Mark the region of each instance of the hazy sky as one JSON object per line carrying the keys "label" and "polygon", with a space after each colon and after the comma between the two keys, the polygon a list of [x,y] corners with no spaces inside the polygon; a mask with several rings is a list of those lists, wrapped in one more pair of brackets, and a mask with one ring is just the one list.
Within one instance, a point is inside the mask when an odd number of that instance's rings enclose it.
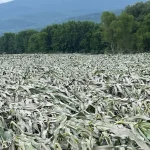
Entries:
{"label": "hazy sky", "polygon": [[13,0],[0,0],[0,3],[5,3]]}

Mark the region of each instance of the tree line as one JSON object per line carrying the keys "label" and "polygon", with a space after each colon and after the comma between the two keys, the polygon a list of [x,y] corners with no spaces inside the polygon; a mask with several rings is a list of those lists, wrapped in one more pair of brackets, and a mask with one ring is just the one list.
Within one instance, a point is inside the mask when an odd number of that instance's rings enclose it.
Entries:
{"label": "tree line", "polygon": [[28,30],[22,31],[18,33],[6,33],[0,37],[0,53],[16,54],[29,53],[91,53],[96,54],[111,53],[115,54],[116,53],[129,53],[146,52],[150,52],[150,1],[144,2],[140,2],[135,4],[131,6],[127,6],[123,12],[119,15],[115,15],[114,13],[108,11],[103,13],[101,17],[101,21],[100,24],[88,21],[80,22],[71,21],[61,24],[54,24],[47,27],[40,31],[32,30]]}

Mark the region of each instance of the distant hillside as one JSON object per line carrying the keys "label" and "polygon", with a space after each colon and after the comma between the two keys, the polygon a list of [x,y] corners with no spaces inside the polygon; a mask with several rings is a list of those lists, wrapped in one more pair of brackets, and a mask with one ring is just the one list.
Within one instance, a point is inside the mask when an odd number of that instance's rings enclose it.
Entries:
{"label": "distant hillside", "polygon": [[16,0],[8,3],[0,4],[0,34],[4,33],[5,32],[14,32],[30,28],[34,29],[37,28],[42,28],[50,24],[59,23],[61,23],[70,20],[78,20],[82,21],[89,20],[97,22],[99,22],[100,18],[101,12],[108,10],[115,10],[122,9],[126,6],[138,2],[138,0],[127,0],[123,1],[117,0],[109,1],[111,0]]}
{"label": "distant hillside", "polygon": [[[68,18],[66,21],[72,20],[77,21],[92,21],[98,23],[100,22],[100,18],[102,14],[102,12],[98,13],[92,13],[88,14],[75,17]],[[118,15],[122,12],[121,8],[120,10],[115,10],[111,12],[113,12],[117,15]]]}

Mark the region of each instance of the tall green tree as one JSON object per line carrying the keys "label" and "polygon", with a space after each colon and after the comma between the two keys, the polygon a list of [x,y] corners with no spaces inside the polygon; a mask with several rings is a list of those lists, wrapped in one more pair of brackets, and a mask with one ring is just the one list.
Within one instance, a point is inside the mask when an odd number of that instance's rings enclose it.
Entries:
{"label": "tall green tree", "polygon": [[52,44],[52,37],[53,37],[52,33],[53,35],[52,30],[52,26],[47,26],[47,27],[40,31],[43,32],[47,33],[47,49],[48,51],[46,52],[52,52],[52,46],[51,48]]}
{"label": "tall green tree", "polygon": [[132,38],[132,33],[135,21],[134,23],[134,17],[131,15],[129,15],[125,12],[123,12],[120,16],[119,15],[117,19],[119,23],[119,24],[116,25],[116,28],[119,28],[119,35],[117,39],[117,42],[119,46],[119,47],[123,53],[130,53],[132,50],[132,41],[131,43],[133,36]]}
{"label": "tall green tree", "polygon": [[136,36],[137,34],[138,42],[138,47],[141,49],[143,49],[143,52],[150,52],[150,13],[148,14],[144,17],[144,20],[141,24],[138,30]]}
{"label": "tall green tree", "polygon": [[115,33],[114,28],[111,27],[111,26],[114,20],[115,22],[116,18],[116,15],[113,13],[106,11],[108,12],[104,12],[101,17],[102,26],[103,30],[103,36],[104,40],[108,42],[110,45],[111,50],[114,55],[115,52],[115,48],[116,48],[115,44],[116,46],[115,39]]}
{"label": "tall green tree", "polygon": [[24,53],[28,51],[28,44],[29,38],[34,34],[38,32],[34,30],[25,30],[27,31],[23,31],[19,32],[16,36],[15,43],[15,48],[18,54],[19,53]]}
{"label": "tall green tree", "polygon": [[13,33],[5,33],[0,39],[0,53],[6,53],[11,54],[15,53],[15,34]]}
{"label": "tall green tree", "polygon": [[38,32],[40,33],[33,34],[30,38],[28,44],[28,48],[27,52],[30,53],[47,53],[48,51],[47,42],[48,34],[45,32]]}
{"label": "tall green tree", "polygon": [[102,39],[101,32],[99,28],[98,30],[97,30],[94,32],[92,34],[90,38],[90,52],[94,54],[100,54],[98,53],[103,54],[104,52],[104,45]]}
{"label": "tall green tree", "polygon": [[130,5],[125,8],[125,12],[130,15],[133,15],[134,16],[136,21],[140,21],[140,22],[144,20],[144,16],[146,16],[149,12],[150,14],[150,1],[146,1],[148,2],[139,2],[134,5]]}

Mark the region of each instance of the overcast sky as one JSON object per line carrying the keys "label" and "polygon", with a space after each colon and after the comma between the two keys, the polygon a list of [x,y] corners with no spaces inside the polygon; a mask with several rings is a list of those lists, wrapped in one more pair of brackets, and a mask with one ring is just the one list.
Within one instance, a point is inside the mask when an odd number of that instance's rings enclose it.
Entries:
{"label": "overcast sky", "polygon": [[0,3],[5,3],[13,0],[0,0]]}

